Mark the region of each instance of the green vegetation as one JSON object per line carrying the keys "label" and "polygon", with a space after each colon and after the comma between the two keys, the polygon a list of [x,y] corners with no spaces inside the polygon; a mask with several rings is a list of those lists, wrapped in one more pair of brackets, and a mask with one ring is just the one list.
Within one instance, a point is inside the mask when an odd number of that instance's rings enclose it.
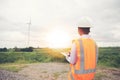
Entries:
{"label": "green vegetation", "polygon": [[105,47],[107,48],[103,47],[105,48],[100,48],[99,51],[99,58],[98,61],[99,59],[98,64],[100,66],[113,67],[120,68],[120,47]]}
{"label": "green vegetation", "polygon": [[32,52],[33,51],[33,47],[23,48],[19,48],[15,47],[14,50],[14,51],[19,52]]}
{"label": "green vegetation", "polygon": [[65,62],[66,61],[63,55],[60,54],[61,49],[60,51],[57,49],[41,48],[43,49],[34,49],[34,51],[32,52],[17,52],[13,50],[11,50],[8,52],[0,52],[0,63],[26,63],[41,62]]}
{"label": "green vegetation", "polygon": [[6,47],[4,48],[0,48],[0,52],[7,52],[7,48]]}
{"label": "green vegetation", "polygon": [[53,73],[53,77],[56,79],[60,76],[60,73],[56,72],[57,73]]}
{"label": "green vegetation", "polygon": [[99,72],[98,71],[95,75],[95,80],[101,80],[108,77],[105,73]]}
{"label": "green vegetation", "polygon": [[11,63],[7,63],[5,64],[0,64],[0,69],[3,69],[14,72],[17,72],[23,68],[27,66],[27,64],[19,64]]}
{"label": "green vegetation", "polygon": [[14,47],[16,48],[11,49],[7,49],[5,46],[4,48],[0,48],[0,52],[9,52],[11,50],[17,52],[32,52],[33,51],[33,47],[20,48]]}
{"label": "green vegetation", "polygon": [[[33,49],[33,51],[31,52],[18,51],[20,50],[17,48],[13,48],[15,49],[10,49],[6,51],[8,52],[0,52],[0,63],[21,63],[19,64],[23,63],[27,63],[42,62],[66,62],[66,60],[64,56],[59,53],[62,51],[68,51],[71,49],[57,49],[43,48]],[[120,47],[106,47],[102,48],[99,48],[99,53],[98,66],[114,67],[119,68],[120,68]]]}
{"label": "green vegetation", "polygon": [[[43,62],[66,62],[66,60],[64,56],[60,54],[60,51],[68,51],[68,49],[52,49],[46,48],[34,49],[33,52],[26,52],[22,51],[24,52],[20,51],[20,49],[18,48],[13,48],[15,49],[10,49],[6,52],[0,52],[0,69],[3,69],[16,72],[20,70],[27,65],[26,64],[26,63],[30,63]],[[26,47],[25,49],[28,50]],[[23,49],[25,48],[21,48]]]}

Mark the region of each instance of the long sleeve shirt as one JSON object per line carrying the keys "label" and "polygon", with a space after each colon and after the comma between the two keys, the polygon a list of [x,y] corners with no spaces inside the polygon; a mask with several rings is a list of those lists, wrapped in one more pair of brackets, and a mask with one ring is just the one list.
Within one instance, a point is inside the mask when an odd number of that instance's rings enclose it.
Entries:
{"label": "long sleeve shirt", "polygon": [[[72,64],[75,64],[77,60],[76,48],[76,44],[74,43],[73,42],[70,53],[68,56],[66,56],[67,61]],[[84,35],[80,36],[80,38],[90,38],[90,36],[88,35]]]}

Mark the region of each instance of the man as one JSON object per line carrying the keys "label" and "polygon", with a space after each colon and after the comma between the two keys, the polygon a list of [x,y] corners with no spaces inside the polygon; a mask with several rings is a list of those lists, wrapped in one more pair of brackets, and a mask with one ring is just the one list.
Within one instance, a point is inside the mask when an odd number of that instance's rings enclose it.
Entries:
{"label": "man", "polygon": [[71,49],[71,53],[70,51],[69,55],[66,56],[66,58],[70,64],[70,70],[68,78],[68,80],[94,80],[94,78],[96,67],[98,55],[98,49],[96,44],[94,40],[89,36],[90,28],[92,27],[88,20],[83,18],[83,20],[82,18],[78,27],[78,32],[80,36],[80,38],[73,41],[72,47]]}

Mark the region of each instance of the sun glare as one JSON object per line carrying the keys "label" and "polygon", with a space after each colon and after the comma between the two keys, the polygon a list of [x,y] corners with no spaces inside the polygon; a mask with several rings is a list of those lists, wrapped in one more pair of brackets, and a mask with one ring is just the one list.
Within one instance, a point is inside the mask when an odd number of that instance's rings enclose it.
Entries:
{"label": "sun glare", "polygon": [[49,35],[48,33],[47,41],[49,45],[50,48],[64,48],[69,47],[71,40],[70,39],[70,35],[68,35],[68,33],[64,31],[60,30],[56,30],[52,31]]}

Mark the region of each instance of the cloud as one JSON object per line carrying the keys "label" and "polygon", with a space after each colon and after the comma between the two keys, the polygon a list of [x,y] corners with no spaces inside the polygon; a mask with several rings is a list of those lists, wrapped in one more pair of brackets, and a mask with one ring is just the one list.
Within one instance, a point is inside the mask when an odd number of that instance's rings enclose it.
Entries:
{"label": "cloud", "polygon": [[[120,10],[120,1],[118,0],[0,0],[0,32],[1,32],[0,36],[0,40],[7,39],[5,40],[11,39],[15,39],[12,37],[8,35],[13,35],[17,38],[14,40],[21,40],[26,37],[28,36],[28,27],[27,23],[29,22],[30,16],[32,24],[30,30],[31,36],[31,40],[33,40],[40,41],[41,45],[43,42],[45,46],[46,45],[48,44],[44,41],[46,39],[44,38],[47,34],[45,33],[52,31],[55,27],[59,27],[63,28],[68,29],[68,33],[74,38],[77,34],[77,30],[73,28],[78,25],[76,24],[78,23],[81,16],[86,16],[90,17],[93,21],[93,23],[94,27],[91,30],[91,34],[94,39],[99,43],[103,42],[102,43],[112,42],[112,44],[118,42],[119,44],[120,40],[118,37],[120,37],[119,33],[120,29],[119,27],[120,23],[120,14],[119,16]],[[17,41],[14,45],[10,45],[14,47],[16,43],[17,46]]]}
{"label": "cloud", "polygon": [[[118,33],[119,30],[120,32],[120,29],[118,29],[114,26],[119,26],[120,16],[119,17],[120,10],[119,6],[120,7],[118,4],[120,3],[120,1],[118,0],[111,0],[107,1],[109,0],[104,1],[102,0],[98,0],[100,1],[96,1],[101,4],[93,3],[96,4],[96,5],[92,7],[94,9],[89,13],[91,14],[87,13],[94,19],[95,28],[93,30],[93,34],[97,41],[108,42],[117,42],[115,41],[119,42],[119,39],[116,39],[115,37]],[[97,34],[100,33],[99,35]],[[114,34],[113,32],[114,30]]]}

